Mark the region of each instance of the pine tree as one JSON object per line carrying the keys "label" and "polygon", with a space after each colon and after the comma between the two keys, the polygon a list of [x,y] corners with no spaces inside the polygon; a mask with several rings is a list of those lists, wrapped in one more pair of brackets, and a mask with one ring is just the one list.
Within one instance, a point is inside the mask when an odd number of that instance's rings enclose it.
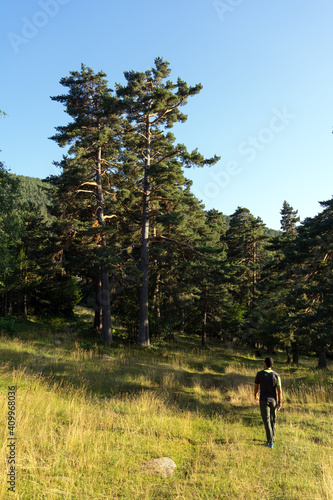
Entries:
{"label": "pine tree", "polygon": [[177,83],[166,80],[170,74],[169,63],[160,58],[155,58],[155,67],[143,73],[132,71],[124,73],[127,82],[126,86],[117,85],[117,94],[125,108],[128,125],[126,129],[126,148],[135,155],[127,160],[134,162],[138,172],[138,187],[142,193],[141,259],[140,268],[142,275],[142,281],[140,289],[140,319],[138,341],[138,346],[149,346],[150,341],[149,332],[149,251],[151,204],[153,194],[159,185],[165,183],[165,175],[172,166],[171,158],[180,161],[187,167],[194,165],[201,166],[214,163],[218,160],[217,156],[207,161],[196,151],[189,154],[184,145],[174,145],[175,138],[168,130],[177,122],[185,122],[186,116],[180,112],[180,107],[186,104],[188,98],[199,93],[201,89],[201,85],[190,87],[178,77]]}
{"label": "pine tree", "polygon": [[202,245],[200,249],[201,258],[199,260],[199,280],[198,285],[201,290],[201,294],[200,298],[202,314],[202,324],[201,335],[202,345],[205,347],[207,332],[214,336],[222,335],[224,324],[227,318],[228,304],[230,299],[227,272],[226,270],[227,264],[226,262],[227,252],[226,244],[224,240],[225,232],[225,226],[222,219],[222,214],[216,210],[209,210],[206,215],[205,225],[207,230],[202,239]]}
{"label": "pine tree", "polygon": [[261,278],[261,274],[265,256],[265,242],[267,238],[264,234],[264,225],[261,219],[253,216],[248,209],[239,206],[230,218],[230,224],[226,234],[225,240],[228,248],[228,261],[230,265],[230,281],[234,303],[233,312],[231,309],[231,321],[234,325],[236,335],[244,340],[250,341],[252,337],[251,330],[256,330],[257,314],[257,303],[259,295],[259,285]]}
{"label": "pine tree", "polygon": [[117,163],[119,148],[118,136],[120,129],[118,114],[115,108],[115,100],[112,96],[103,72],[96,73],[82,64],[80,72],[70,71],[70,76],[61,79],[60,83],[69,89],[67,94],[51,98],[64,104],[67,112],[74,121],[65,126],[56,127],[57,134],[51,138],[61,146],[69,146],[68,153],[60,164],[62,171],[61,176],[49,178],[57,190],[57,204],[67,236],[67,240],[71,240],[78,235],[85,239],[86,245],[94,241],[95,245],[94,267],[96,267],[96,317],[102,317],[102,340],[107,343],[112,342],[109,277],[107,261],[107,241],[108,223],[116,214],[106,212],[106,205],[112,206],[112,200],[116,191],[114,179],[118,168]]}
{"label": "pine tree", "polygon": [[283,206],[280,213],[281,215],[281,229],[286,236],[294,236],[297,234],[296,225],[300,220],[301,217],[297,216],[298,210],[294,210],[285,200]]}
{"label": "pine tree", "polygon": [[[152,271],[153,295],[152,299],[154,312],[152,316],[155,321],[155,329],[163,330],[170,335],[177,326],[183,331],[185,327],[185,318],[190,315],[193,319],[193,299],[200,291],[193,279],[193,262],[199,254],[198,248],[201,244],[201,235],[206,232],[205,225],[205,216],[202,206],[190,191],[191,181],[185,181],[184,186],[178,186],[171,197],[172,185],[168,185],[169,196],[165,199],[173,200],[167,202],[161,215],[157,215],[156,219],[152,218],[153,230],[151,241]],[[186,313],[190,307],[190,313]]]}
{"label": "pine tree", "polygon": [[297,213],[285,200],[281,210],[281,231],[279,235],[271,238],[267,241],[267,246],[268,258],[262,273],[261,288],[261,295],[259,307],[261,317],[260,332],[260,338],[263,343],[271,349],[278,346],[286,350],[289,362],[291,361],[290,354],[293,353],[293,363],[297,364],[298,360],[300,345],[300,339],[297,338],[296,332],[296,328],[291,319],[296,315],[289,301],[290,295],[294,287],[294,279],[293,281],[294,268],[290,259],[293,259],[294,251],[298,236],[296,224],[299,220]]}
{"label": "pine tree", "polygon": [[333,199],[319,203],[325,209],[315,217],[305,219],[299,229],[299,237],[294,254],[295,284],[295,291],[290,298],[297,313],[297,328],[301,335],[308,351],[316,351],[319,357],[319,368],[326,368],[326,353],[332,351],[333,345],[332,325],[333,299],[332,274],[333,268]]}

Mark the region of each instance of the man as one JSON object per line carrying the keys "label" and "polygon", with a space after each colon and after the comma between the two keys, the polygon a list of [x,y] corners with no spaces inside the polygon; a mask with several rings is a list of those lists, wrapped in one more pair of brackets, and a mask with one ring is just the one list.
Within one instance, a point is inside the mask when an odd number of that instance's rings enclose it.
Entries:
{"label": "man", "polygon": [[258,372],[255,379],[254,390],[254,397],[256,402],[259,402],[258,391],[260,385],[260,409],[265,428],[267,441],[265,445],[273,449],[275,439],[276,417],[276,411],[281,410],[282,400],[282,394],[281,381],[279,375],[272,370],[273,360],[271,357],[267,357],[264,362],[264,370]]}

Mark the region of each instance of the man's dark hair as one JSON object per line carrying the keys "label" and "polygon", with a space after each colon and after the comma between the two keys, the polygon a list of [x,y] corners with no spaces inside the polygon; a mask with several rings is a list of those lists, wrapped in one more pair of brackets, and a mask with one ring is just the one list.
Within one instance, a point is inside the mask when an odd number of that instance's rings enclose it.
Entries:
{"label": "man's dark hair", "polygon": [[268,369],[269,368],[273,366],[273,359],[270,357],[266,357],[265,359],[265,363]]}

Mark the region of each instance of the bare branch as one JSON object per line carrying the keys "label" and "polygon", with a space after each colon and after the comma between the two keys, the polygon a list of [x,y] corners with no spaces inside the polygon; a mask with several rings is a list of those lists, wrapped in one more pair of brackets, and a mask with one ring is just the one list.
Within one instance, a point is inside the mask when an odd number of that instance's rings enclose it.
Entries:
{"label": "bare branch", "polygon": [[116,193],[114,193],[110,192],[105,189],[104,188],[103,192],[110,195],[114,197],[116,197]]}
{"label": "bare branch", "polygon": [[196,253],[198,253],[193,246],[164,236],[162,234],[151,239],[151,241],[158,240],[160,239],[161,240],[167,241],[174,244],[179,246],[182,247],[188,248],[192,251]]}
{"label": "bare branch", "polygon": [[77,193],[82,192],[89,193],[95,195],[97,194],[93,191],[87,190],[80,190],[80,189],[75,192]]}
{"label": "bare branch", "polygon": [[85,182],[81,184],[80,187],[84,186],[85,185],[90,185],[98,187],[96,186],[98,186],[96,182]]}
{"label": "bare branch", "polygon": [[147,140],[147,137],[143,134],[140,132],[130,132],[132,133],[136,135],[142,136],[141,137],[145,140]]}

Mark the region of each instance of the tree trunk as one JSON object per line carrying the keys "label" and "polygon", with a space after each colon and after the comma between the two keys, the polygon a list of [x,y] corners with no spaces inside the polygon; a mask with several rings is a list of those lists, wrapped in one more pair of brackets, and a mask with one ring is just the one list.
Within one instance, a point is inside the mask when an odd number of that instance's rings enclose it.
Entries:
{"label": "tree trunk", "polygon": [[299,350],[297,346],[293,346],[292,350],[293,358],[293,364],[296,364],[296,366],[299,362]]}
{"label": "tree trunk", "polygon": [[322,369],[326,369],[327,367],[326,351],[324,350],[320,353],[318,363],[318,368]]}
{"label": "tree trunk", "polygon": [[202,345],[204,348],[206,341],[206,313],[204,313],[204,316],[202,320],[202,333],[201,337]]}
{"label": "tree trunk", "polygon": [[208,289],[206,286],[205,291],[205,299],[203,316],[202,323],[202,345],[204,348],[206,341],[206,332],[207,314],[207,300],[208,292],[207,294]]}
{"label": "tree trunk", "polygon": [[102,330],[102,317],[101,296],[102,291],[101,274],[101,270],[99,270],[97,274],[95,289],[95,310],[94,325],[94,329],[98,331]]}
{"label": "tree trunk", "polygon": [[251,310],[252,311],[254,307],[254,303],[256,294],[257,278],[256,264],[257,258],[256,246],[255,235],[253,231],[253,274],[252,291]]}
{"label": "tree trunk", "polygon": [[138,341],[138,346],[145,347],[150,345],[149,332],[148,299],[148,269],[149,247],[149,220],[150,198],[150,185],[149,172],[150,164],[151,144],[149,116],[148,115],[146,124],[147,142],[146,140],[145,168],[144,172],[143,199],[142,229],[141,244],[141,253],[140,270],[142,273],[142,282],[140,290],[140,317]]}
{"label": "tree trunk", "polygon": [[27,296],[28,295],[24,294],[23,299],[23,319],[26,320],[27,320]]}
{"label": "tree trunk", "polygon": [[28,278],[26,274],[25,276],[25,288],[23,298],[23,317],[26,321],[27,319],[27,291],[26,293]]}
{"label": "tree trunk", "polygon": [[160,303],[160,285],[159,287],[160,279],[160,273],[158,273],[156,278],[156,282],[153,300],[153,308],[155,312],[157,320],[160,320],[161,316]]}
{"label": "tree trunk", "polygon": [[183,307],[181,310],[181,321],[180,330],[183,334],[185,330],[185,312]]}
{"label": "tree trunk", "polygon": [[140,270],[142,273],[142,281],[140,291],[140,317],[139,332],[138,345],[142,347],[145,346],[149,346],[149,328],[148,305],[148,269],[149,247],[149,198],[145,193],[144,198],[143,216],[142,225],[142,232],[141,255]]}
{"label": "tree trunk", "polygon": [[16,314],[17,318],[21,317],[21,299],[19,295],[17,302],[16,300]]}
{"label": "tree trunk", "polygon": [[287,357],[287,364],[290,365],[291,363],[291,359],[288,347],[286,351]]}
{"label": "tree trunk", "polygon": [[8,310],[8,314],[10,317],[13,313],[13,294],[11,289],[9,293]]}
{"label": "tree trunk", "polygon": [[112,329],[111,316],[110,295],[109,278],[108,273],[103,270],[103,267],[101,270],[101,295],[102,301],[101,299],[102,311],[102,335],[101,340],[107,344],[112,343]]}
{"label": "tree trunk", "polygon": [[[101,340],[108,344],[112,343],[112,330],[111,319],[110,296],[109,278],[108,273],[101,267],[100,275],[101,274],[100,280],[101,284],[100,305],[102,312],[102,336]],[[97,186],[97,218],[99,225],[103,228],[105,226],[104,211],[104,204],[102,186],[101,165],[102,153],[101,146],[99,146],[97,156],[96,180]],[[105,236],[102,231],[101,240],[103,249],[106,247],[106,241]]]}

